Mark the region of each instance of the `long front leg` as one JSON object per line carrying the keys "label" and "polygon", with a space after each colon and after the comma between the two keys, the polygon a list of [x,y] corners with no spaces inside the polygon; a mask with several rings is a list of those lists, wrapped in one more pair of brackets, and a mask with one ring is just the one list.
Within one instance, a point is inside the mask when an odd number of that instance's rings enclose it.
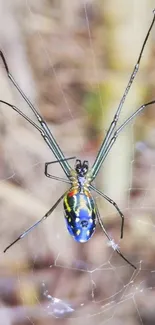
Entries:
{"label": "long front leg", "polygon": [[[101,159],[100,160],[98,167],[98,172],[101,167],[103,163],[111,149],[117,138],[119,134],[127,124],[133,120],[136,116],[148,106],[154,104],[155,104],[155,100],[150,102],[149,102],[145,104],[144,104],[137,109],[121,126],[114,132],[114,134],[109,143],[105,149],[105,150]],[[94,178],[94,173],[93,175],[93,180]]]}
{"label": "long front leg", "polygon": [[49,216],[55,209],[60,202],[63,198],[65,196],[66,192],[62,195],[61,196],[52,207],[42,218],[29,228],[25,231],[16,239],[4,249],[4,253],[12,246],[17,242],[23,238],[31,231],[42,222],[49,217]]}
{"label": "long front leg", "polygon": [[[1,100],[0,99],[0,103],[4,104],[10,107],[20,115],[34,127],[39,131],[44,140],[50,148],[51,150],[51,143],[50,143],[48,138],[42,129],[26,115],[18,108],[16,106],[9,103],[5,101]],[[77,158],[75,157],[76,156],[72,157],[56,160],[45,164],[45,170],[47,170],[47,165],[55,163],[61,163],[61,162]],[[67,183],[70,183],[69,179],[68,181],[66,180]],[[56,179],[57,178],[51,177],[54,179]],[[45,175],[48,177],[50,177],[46,175],[46,172]]]}
{"label": "long front leg", "polygon": [[119,214],[122,220],[121,227],[121,237],[119,238],[123,238],[124,222],[124,216],[120,209],[119,208],[115,201],[114,201],[106,195],[99,190],[97,189],[92,185],[90,185],[90,188],[93,190],[105,199],[115,207]]}
{"label": "long front leg", "polygon": [[105,138],[100,148],[94,163],[92,167],[93,178],[95,178],[97,174],[98,173],[102,163],[102,158],[112,136],[118,121],[121,111],[127,95],[135,78],[138,71],[141,60],[145,46],[146,44],[150,33],[155,21],[155,10],[153,10],[153,19],[151,24],[144,41],[139,55],[138,59],[131,75],[128,83],[120,102],[116,112],[113,120],[108,130]]}
{"label": "long front leg", "polygon": [[61,160],[60,164],[68,178],[69,174],[71,168],[67,161],[63,159],[65,158],[60,148],[51,132],[46,123],[34,106],[22,90],[10,72],[6,61],[2,51],[0,51],[0,56],[2,60],[8,76],[9,78],[16,88],[26,102],[33,112],[41,126],[47,138],[47,141],[46,141],[50,147],[57,160]]}

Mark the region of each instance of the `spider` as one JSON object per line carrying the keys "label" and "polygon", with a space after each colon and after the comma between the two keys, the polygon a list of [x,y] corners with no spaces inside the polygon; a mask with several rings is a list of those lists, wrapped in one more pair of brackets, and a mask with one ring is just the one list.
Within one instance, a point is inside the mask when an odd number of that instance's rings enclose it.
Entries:
{"label": "spider", "polygon": [[70,188],[63,194],[59,198],[46,214],[38,221],[25,231],[9,245],[5,248],[4,252],[5,252],[18,241],[24,237],[37,226],[51,215],[62,199],[63,199],[65,217],[67,228],[69,232],[77,242],[87,242],[93,234],[95,230],[97,221],[110,243],[113,249],[131,266],[136,270],[136,266],[131,263],[121,252],[118,246],[106,231],[97,206],[92,194],[92,190],[101,196],[115,207],[121,219],[121,238],[123,238],[124,220],[124,216],[116,203],[110,198],[95,187],[92,183],[95,179],[107,156],[120,133],[128,123],[140,113],[147,106],[155,103],[155,100],[142,105],[128,118],[117,129],[117,125],[121,111],[127,95],[138,71],[143,52],[151,30],[155,21],[155,9],[153,12],[153,18],[145,38],[137,61],[115,114],[93,164],[92,168],[89,168],[89,164],[87,160],[82,161],[78,159],[76,159],[74,170],[70,167],[68,160],[75,157],[66,158],[60,148],[46,123],[28,98],[19,86],[10,72],[6,60],[1,50],[0,55],[9,78],[33,112],[39,123],[39,126],[34,122],[17,107],[1,99],[0,102],[10,107],[23,117],[26,120],[35,128],[39,131],[44,140],[54,154],[56,161],[53,161],[59,163],[67,177],[66,179],[55,176],[48,173],[48,166],[54,162],[45,162],[45,173],[46,177],[64,182],[70,185]]}

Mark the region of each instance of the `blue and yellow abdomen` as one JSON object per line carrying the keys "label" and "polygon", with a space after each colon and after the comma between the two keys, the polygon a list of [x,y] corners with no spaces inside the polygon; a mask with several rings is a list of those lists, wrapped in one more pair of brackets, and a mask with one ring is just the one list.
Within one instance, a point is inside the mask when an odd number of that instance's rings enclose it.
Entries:
{"label": "blue and yellow abdomen", "polygon": [[85,190],[81,192],[77,189],[75,189],[71,188],[67,193],[64,198],[64,205],[65,217],[69,233],[73,236],[76,241],[80,242],[84,242],[88,241],[93,234],[95,230],[96,224],[96,216],[95,203],[89,191]]}

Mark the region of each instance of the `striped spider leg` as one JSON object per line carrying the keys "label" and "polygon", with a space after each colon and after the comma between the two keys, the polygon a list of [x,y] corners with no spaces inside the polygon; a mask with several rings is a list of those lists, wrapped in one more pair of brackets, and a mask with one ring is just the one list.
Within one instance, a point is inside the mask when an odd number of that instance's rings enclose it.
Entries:
{"label": "striped spider leg", "polygon": [[[153,10],[153,19],[151,24],[144,41],[139,55],[138,59],[131,75],[129,81],[122,97],[115,114],[113,119],[108,130],[104,140],[103,141],[101,146],[94,163],[92,167],[92,175],[93,179],[95,179],[101,167],[104,160],[105,153],[115,130],[122,108],[128,93],[135,78],[139,69],[140,64],[144,50],[146,44],[149,37],[150,33],[155,21],[155,10]],[[129,123],[130,120],[129,119],[125,122],[125,125]],[[132,117],[131,115],[131,119],[141,112],[139,111],[137,114]]]}
{"label": "striped spider leg", "polygon": [[37,129],[41,134],[45,141],[52,151],[56,158],[56,159],[60,161],[60,164],[64,171],[67,177],[69,177],[70,170],[71,168],[67,161],[58,144],[52,134],[46,123],[42,117],[38,112],[34,106],[19,86],[14,78],[10,72],[4,56],[1,50],[0,52],[0,56],[2,60],[8,76],[11,81],[21,95],[33,112],[42,128],[39,127],[29,118],[16,107],[6,102],[2,101],[1,102],[10,106],[22,116]]}

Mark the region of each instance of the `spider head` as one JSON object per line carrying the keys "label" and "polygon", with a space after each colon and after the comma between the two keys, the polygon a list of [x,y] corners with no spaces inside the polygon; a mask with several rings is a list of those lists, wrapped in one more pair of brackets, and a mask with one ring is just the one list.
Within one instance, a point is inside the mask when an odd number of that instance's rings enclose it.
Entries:
{"label": "spider head", "polygon": [[84,160],[82,164],[81,160],[78,160],[77,158],[75,165],[75,169],[78,175],[79,176],[83,177],[84,176],[87,174],[89,166],[88,161]]}

